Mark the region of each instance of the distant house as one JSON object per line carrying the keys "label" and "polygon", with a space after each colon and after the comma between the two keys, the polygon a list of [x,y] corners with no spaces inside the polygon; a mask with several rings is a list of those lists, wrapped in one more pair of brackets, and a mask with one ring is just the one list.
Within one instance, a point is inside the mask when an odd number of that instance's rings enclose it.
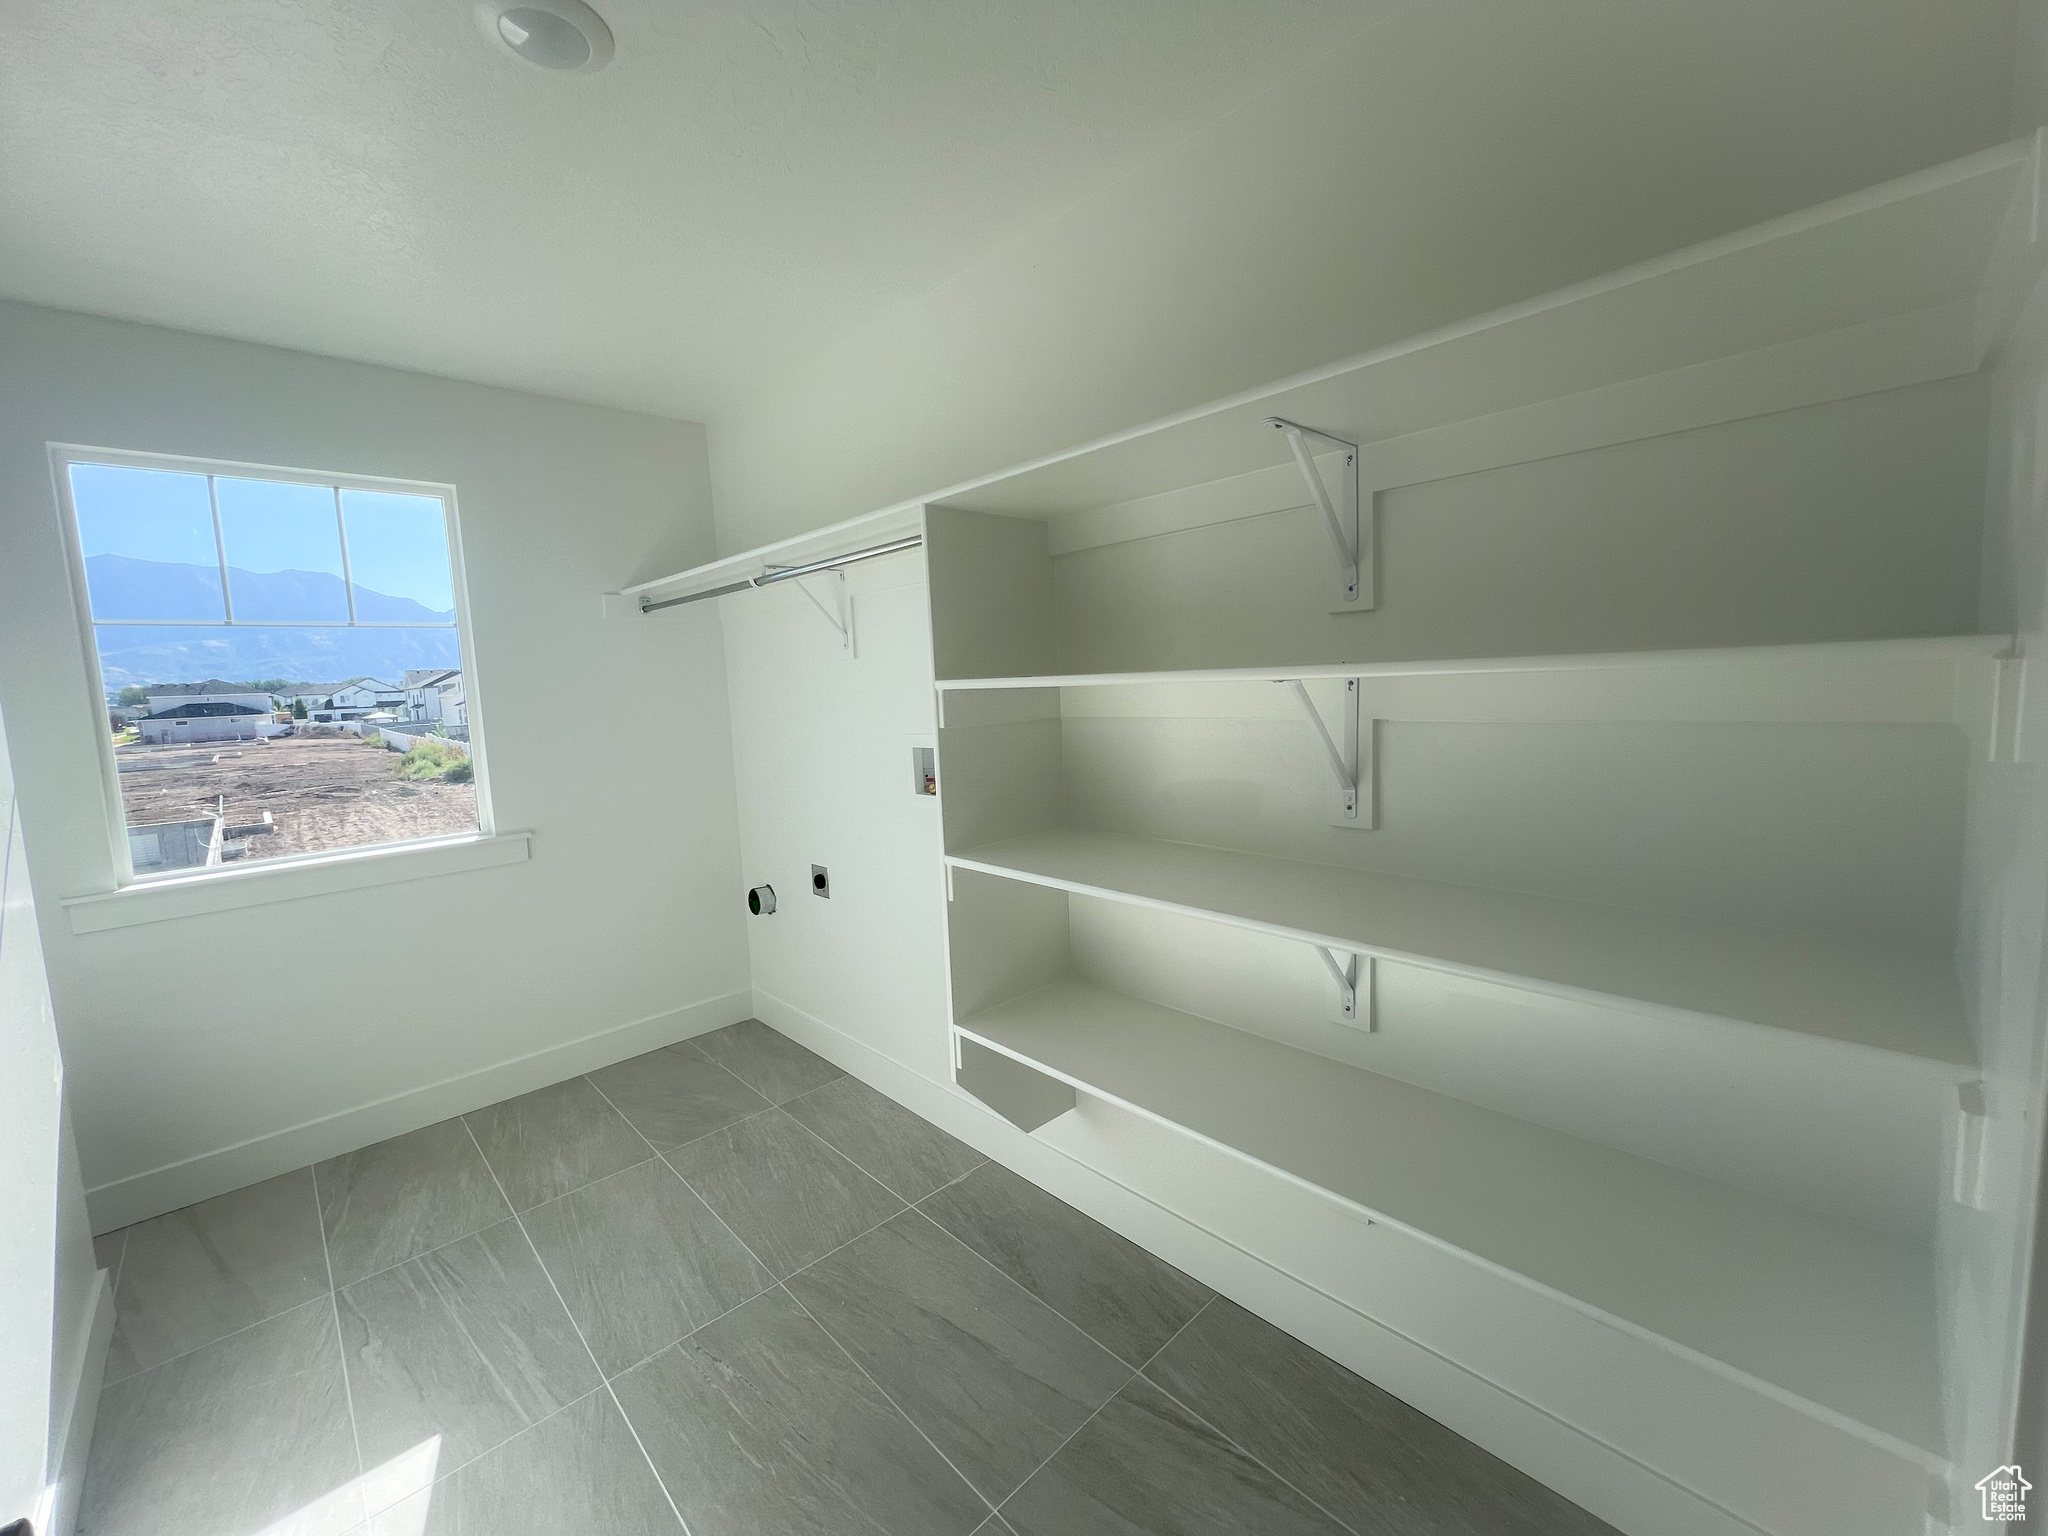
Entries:
{"label": "distant house", "polygon": [[314,717],[338,720],[358,719],[378,710],[400,711],[405,707],[406,690],[374,678],[361,678],[337,687],[329,697],[323,711]]}
{"label": "distant house", "polygon": [[267,695],[261,708],[242,703],[213,699],[201,699],[150,713],[136,723],[143,742],[155,744],[178,744],[230,740],[252,740],[282,733],[290,728],[274,722]]}
{"label": "distant house", "polygon": [[405,718],[411,722],[454,721],[447,715],[448,695],[452,691],[459,703],[462,695],[462,675],[459,669],[409,670],[405,676],[406,699]]}
{"label": "distant house", "polygon": [[327,683],[298,683],[281,690],[275,695],[288,707],[296,702],[303,702],[309,710],[326,707],[328,701],[337,689],[345,687],[345,682]]}
{"label": "distant house", "polygon": [[266,713],[272,709],[272,696],[267,692],[217,679],[210,679],[203,682],[168,685],[149,685],[145,691],[149,715],[159,715],[185,706],[205,704],[233,704]]}

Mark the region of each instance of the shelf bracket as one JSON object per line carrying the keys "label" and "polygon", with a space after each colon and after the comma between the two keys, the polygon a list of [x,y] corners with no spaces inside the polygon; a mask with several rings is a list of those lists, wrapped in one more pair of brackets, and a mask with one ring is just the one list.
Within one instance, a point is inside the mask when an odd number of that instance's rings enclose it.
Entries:
{"label": "shelf bracket", "polygon": [[1347,951],[1341,965],[1331,948],[1315,944],[1315,950],[1336,983],[1338,996],[1337,1019],[1355,1025],[1369,1032],[1373,1029],[1372,984],[1374,977],[1374,957]]}
{"label": "shelf bracket", "polygon": [[1371,830],[1376,824],[1373,784],[1376,752],[1377,720],[1367,722],[1361,719],[1360,679],[1344,679],[1345,696],[1341,740],[1331,732],[1301,679],[1286,682],[1318,734],[1338,787],[1338,809],[1331,819],[1335,824]]}
{"label": "shelf bracket", "polygon": [[[802,575],[790,579],[840,636],[840,649],[853,653],[853,635],[851,605],[846,574],[842,569],[823,573],[823,579],[830,581],[834,603],[829,608],[811,588]],[[771,574],[786,568],[771,566],[765,568],[764,574]]]}
{"label": "shelf bracket", "polygon": [[[1267,423],[1284,434],[1294,458],[1322,514],[1344,581],[1344,604],[1349,608],[1371,609],[1374,583],[1374,540],[1371,519],[1361,517],[1360,455],[1357,443],[1274,416]],[[1310,438],[1344,451],[1343,485],[1334,501],[1314,460]]]}

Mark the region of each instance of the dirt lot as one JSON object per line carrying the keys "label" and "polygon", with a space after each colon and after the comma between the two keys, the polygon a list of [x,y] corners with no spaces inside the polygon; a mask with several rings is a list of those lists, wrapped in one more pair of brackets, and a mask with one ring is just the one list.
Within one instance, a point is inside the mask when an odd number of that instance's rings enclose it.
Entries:
{"label": "dirt lot", "polygon": [[[265,743],[224,743],[193,746],[122,746],[116,752],[129,826],[211,817],[223,795],[230,838],[248,835],[247,857],[252,859],[475,831],[478,823],[475,785],[402,781],[392,772],[399,755],[347,736],[334,739],[279,738]],[[241,830],[262,823],[265,810],[272,814],[273,830],[247,835]]]}

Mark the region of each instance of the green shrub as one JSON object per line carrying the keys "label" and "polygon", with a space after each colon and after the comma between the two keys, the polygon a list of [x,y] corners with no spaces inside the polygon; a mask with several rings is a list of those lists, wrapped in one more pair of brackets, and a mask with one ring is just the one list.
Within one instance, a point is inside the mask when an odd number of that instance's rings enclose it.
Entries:
{"label": "green shrub", "polygon": [[455,782],[470,782],[473,778],[473,768],[466,755],[457,749],[454,743],[442,738],[421,740],[401,757],[393,770],[401,777],[417,781],[439,779]]}

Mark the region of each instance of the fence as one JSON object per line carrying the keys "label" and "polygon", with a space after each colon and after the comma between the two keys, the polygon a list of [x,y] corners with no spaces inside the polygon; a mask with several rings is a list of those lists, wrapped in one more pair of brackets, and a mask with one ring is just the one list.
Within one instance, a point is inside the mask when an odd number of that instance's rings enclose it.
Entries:
{"label": "fence", "polygon": [[457,755],[468,756],[467,744],[452,737],[438,736],[430,732],[410,734],[384,726],[374,726],[363,729],[362,734],[367,737],[372,729],[380,733],[386,745],[397,751],[404,752],[423,742],[437,742]]}

